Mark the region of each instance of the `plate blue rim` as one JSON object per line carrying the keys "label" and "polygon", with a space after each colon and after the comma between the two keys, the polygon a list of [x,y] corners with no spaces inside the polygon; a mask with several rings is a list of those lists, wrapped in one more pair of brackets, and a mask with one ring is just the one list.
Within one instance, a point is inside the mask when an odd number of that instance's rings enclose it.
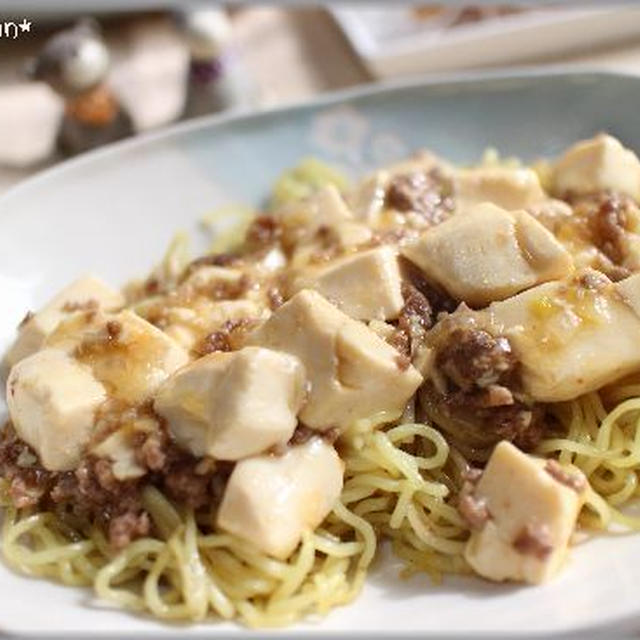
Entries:
{"label": "plate blue rim", "polygon": [[570,82],[580,81],[589,82],[616,78],[640,84],[640,76],[630,73],[582,69],[570,66],[542,66],[504,69],[422,75],[387,81],[366,83],[345,89],[323,93],[308,100],[293,102],[249,112],[243,111],[232,111],[192,119],[138,135],[64,161],[52,167],[43,170],[13,186],[0,196],[0,215],[5,204],[21,193],[82,165],[98,162],[103,158],[126,152],[131,148],[142,148],[161,140],[171,140],[190,133],[238,122],[253,122],[269,116],[281,115],[290,112],[304,112],[387,93],[403,92],[403,90],[424,87],[443,87],[479,85],[494,81],[528,81],[538,79],[563,78]]}

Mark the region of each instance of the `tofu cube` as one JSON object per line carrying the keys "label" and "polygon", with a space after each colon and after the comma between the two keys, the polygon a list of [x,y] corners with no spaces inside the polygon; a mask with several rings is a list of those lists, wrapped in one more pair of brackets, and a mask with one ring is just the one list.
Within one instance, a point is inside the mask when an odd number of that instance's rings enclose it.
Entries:
{"label": "tofu cube", "polygon": [[278,214],[278,218],[282,225],[284,243],[293,248],[292,263],[298,265],[305,265],[313,255],[326,249],[325,243],[329,242],[343,249],[365,243],[371,239],[373,233],[369,227],[355,220],[353,215],[335,186],[331,185],[321,189],[305,202],[296,204]]}
{"label": "tofu cube", "polygon": [[384,246],[356,253],[333,261],[326,266],[305,268],[293,281],[292,291],[296,292],[306,288],[316,290],[346,314],[358,320],[388,320],[397,318],[404,304],[401,288],[402,284],[396,248]]}
{"label": "tofu cube", "polygon": [[422,381],[422,377],[414,367],[402,362],[397,351],[362,323],[347,316],[315,291],[306,289],[298,293],[273,313],[269,319],[249,337],[249,343],[286,352],[298,357],[304,364],[311,387],[308,399],[299,416],[302,422],[312,429],[327,430],[334,427],[345,429],[357,421],[383,415],[387,421],[398,417]]}
{"label": "tofu cube", "polygon": [[510,212],[488,203],[477,206],[465,213],[456,215],[425,233],[416,244],[408,246],[403,250],[404,255],[421,269],[428,279],[444,288],[451,296],[472,306],[481,307],[493,301],[507,298],[539,283],[564,277],[572,271],[572,257],[552,233],[524,211]]}
{"label": "tofu cube", "polygon": [[282,456],[266,455],[242,460],[235,467],[229,479],[217,516],[217,524],[220,528],[248,541],[260,550],[279,559],[286,559],[297,547],[304,531],[315,529],[328,515],[339,498],[343,484],[343,464],[333,447],[318,438],[313,438],[305,444],[292,447]]}
{"label": "tofu cube", "polygon": [[197,456],[207,455],[217,459],[236,460],[260,453],[277,444],[284,444],[291,438],[297,424],[297,414],[305,398],[305,370],[298,358],[288,354],[257,347],[247,347],[239,351],[227,353],[217,352],[201,358],[172,375],[158,391],[155,400],[155,410],[167,420],[169,429],[178,444]]}
{"label": "tofu cube", "polygon": [[640,202],[640,161],[632,151],[625,148],[616,138],[604,134],[600,134],[591,139],[580,142],[570,148],[554,165],[552,179],[554,193],[561,197],[570,194],[583,194],[606,190],[624,193]]}
{"label": "tofu cube", "polygon": [[513,352],[520,362],[523,389],[534,401],[555,402],[569,400],[599,388],[640,369],[640,318],[638,314],[640,294],[640,273],[615,284],[598,272],[587,270],[577,274],[568,281],[546,283],[503,301],[492,304],[485,310],[476,314],[477,321],[494,335],[504,335],[509,339]]}
{"label": "tofu cube", "polygon": [[189,361],[188,353],[169,336],[131,311],[126,310],[116,314],[96,314],[77,313],[60,324],[56,330],[47,338],[46,345],[72,353],[79,361],[89,366],[95,376],[108,390],[110,396],[131,403],[141,403],[153,394],[166,378]]}
{"label": "tofu cube", "polygon": [[544,582],[556,574],[563,565],[576,521],[584,500],[586,480],[582,474],[564,472],[557,463],[527,455],[508,442],[502,441],[496,447],[473,493],[472,499],[486,507],[488,519],[482,528],[473,531],[465,549],[465,559],[479,575],[495,581],[512,580],[536,584]]}
{"label": "tofu cube", "polygon": [[490,167],[459,169],[455,174],[454,181],[456,197],[456,210],[462,212],[479,204],[488,202],[507,210],[524,209],[545,199],[545,193],[536,174],[533,170],[525,168]]}
{"label": "tofu cube", "polygon": [[11,369],[7,382],[6,394],[10,418],[18,435],[34,449],[46,469],[53,471],[68,471],[74,469],[80,461],[93,430],[96,410],[107,398],[105,387],[94,377],[89,367],[78,362],[64,351],[46,348],[22,359]]}
{"label": "tofu cube", "polygon": [[60,292],[20,327],[17,339],[7,354],[7,363],[12,366],[23,358],[33,353],[42,347],[45,339],[69,313],[83,307],[93,306],[108,311],[116,310],[124,305],[124,298],[120,292],[113,289],[99,279],[89,275],[76,280]]}

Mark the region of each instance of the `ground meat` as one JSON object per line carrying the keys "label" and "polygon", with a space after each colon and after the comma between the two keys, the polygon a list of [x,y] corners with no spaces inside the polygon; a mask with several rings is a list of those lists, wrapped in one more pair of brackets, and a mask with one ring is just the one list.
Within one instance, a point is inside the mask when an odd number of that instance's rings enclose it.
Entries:
{"label": "ground meat", "polygon": [[317,436],[321,437],[326,442],[329,444],[334,444],[340,435],[340,430],[336,427],[331,428],[324,431],[318,431],[309,428],[303,425],[299,424],[287,444],[290,446],[295,446],[303,444],[309,441],[312,437]]}
{"label": "ground meat", "polygon": [[495,385],[503,380],[508,380],[513,373],[517,363],[508,340],[504,337],[495,338],[485,331],[480,329],[464,327],[453,329],[445,345],[437,353],[435,362],[438,368],[458,387],[464,390],[470,390],[474,387],[486,388]]}
{"label": "ground meat", "polygon": [[12,479],[9,488],[9,494],[14,504],[18,508],[26,508],[37,505],[44,493],[44,489],[37,485],[30,485],[25,477],[17,476]]}
{"label": "ground meat", "polygon": [[[95,523],[104,529],[114,549],[121,548],[133,539],[151,533],[151,521],[143,509],[142,492],[149,483],[155,485],[180,504],[196,508],[204,507],[208,509],[218,503],[233,465],[195,457],[177,447],[170,438],[163,424],[158,421],[158,430],[140,436],[134,446],[135,460],[149,471],[141,478],[122,481],[114,477],[111,460],[90,456],[85,457],[74,471],[52,472],[41,467],[35,454],[17,435],[11,424],[0,430],[0,476],[9,483],[9,494],[17,508],[33,507],[66,512]],[[148,414],[152,409],[146,406],[124,409],[118,419],[99,418],[100,431],[103,437],[125,420]]]}
{"label": "ground meat", "polygon": [[293,446],[303,444],[310,440],[317,432],[303,425],[299,424],[296,428],[292,436],[288,442],[289,445]]}
{"label": "ground meat", "polygon": [[553,420],[543,405],[529,404],[521,391],[519,364],[506,337],[493,336],[470,321],[463,314],[451,316],[438,324],[439,332],[428,345],[433,349],[436,377],[424,384],[419,393],[419,410],[424,417],[438,424],[452,443],[470,459],[485,462],[498,440],[506,439],[527,452],[535,447]]}
{"label": "ground meat", "polygon": [[597,247],[615,264],[620,265],[625,259],[627,252],[625,238],[629,225],[631,215],[637,214],[637,207],[631,198],[623,194],[604,191],[574,199],[574,208],[576,217],[586,219],[593,244]]}
{"label": "ground meat", "polygon": [[99,302],[95,299],[90,299],[83,302],[66,302],[62,307],[62,311],[69,313],[79,311],[84,311],[97,310],[99,307]]}
{"label": "ground meat", "polygon": [[628,235],[633,228],[637,227],[640,216],[638,205],[628,195],[607,191],[582,195],[570,195],[566,197],[574,208],[573,222],[581,234],[600,251],[600,255],[594,266],[602,271],[613,280],[617,281],[626,277],[636,268],[635,260],[630,261]]}
{"label": "ground meat", "polygon": [[489,414],[485,411],[483,415],[487,421],[493,421],[492,427],[498,438],[511,441],[522,450],[530,451],[539,443],[546,429],[546,415],[540,406],[529,407],[521,403],[517,402],[511,405],[498,407],[491,409]]}
{"label": "ground meat", "polygon": [[404,278],[402,285],[402,293],[404,300],[404,305],[399,315],[396,327],[397,331],[388,341],[402,354],[406,356],[413,356],[424,342],[427,332],[434,324],[439,314],[453,311],[457,306],[457,302],[427,282],[420,270],[407,260],[401,259],[401,267]]}
{"label": "ground meat", "polygon": [[399,315],[397,326],[397,333],[390,338],[390,343],[399,350],[402,355],[409,356],[415,353],[418,347],[423,344],[428,330],[432,327],[434,320],[433,308],[425,294],[412,284],[408,282],[402,282],[402,292],[404,300],[404,305]]}
{"label": "ground meat", "polygon": [[252,251],[264,249],[278,243],[282,237],[282,229],[280,224],[274,217],[264,215],[256,217],[248,228],[245,240],[248,250]]}
{"label": "ground meat", "polygon": [[409,358],[411,354],[411,340],[409,334],[409,329],[412,325],[406,320],[403,321],[402,328],[395,329],[391,336],[386,339],[387,343],[396,349],[400,355]]}
{"label": "ground meat", "polygon": [[122,332],[123,328],[121,323],[115,320],[111,320],[106,323],[107,340],[112,341],[116,341]]}
{"label": "ground meat", "polygon": [[235,280],[215,280],[211,283],[207,283],[204,287],[198,287],[195,292],[212,300],[235,300],[243,296],[251,288],[251,280],[246,274]]}
{"label": "ground meat", "polygon": [[625,259],[625,235],[628,222],[626,208],[622,199],[618,196],[611,196],[603,201],[598,208],[596,214],[592,219],[593,234],[597,245],[613,262],[618,264]]}
{"label": "ground meat", "polygon": [[255,325],[257,320],[249,318],[236,319],[225,322],[221,329],[206,335],[193,349],[194,355],[200,357],[216,351],[222,351],[227,352],[238,348],[243,341],[245,336]]}
{"label": "ground meat", "polygon": [[586,479],[582,474],[574,473],[570,473],[563,469],[556,460],[551,459],[546,462],[545,471],[558,482],[572,489],[578,493],[581,493],[586,487]]}
{"label": "ground meat", "polygon": [[204,506],[210,503],[210,492],[209,487],[211,480],[212,473],[204,474],[199,474],[195,472],[195,466],[191,460],[185,460],[176,463],[170,464],[168,469],[163,473],[163,486],[169,496],[179,503],[196,509]]}
{"label": "ground meat", "polygon": [[279,286],[271,286],[267,291],[267,296],[269,304],[271,310],[275,310],[284,304],[285,300],[284,296]]}
{"label": "ground meat", "polygon": [[401,212],[416,212],[431,225],[436,225],[448,218],[452,213],[454,206],[453,189],[452,182],[441,173],[438,169],[434,168],[429,171],[416,171],[396,176],[392,178],[387,189],[385,200],[386,205]]}
{"label": "ground meat", "polygon": [[151,529],[149,515],[145,512],[141,512],[137,514],[130,512],[114,517],[109,524],[108,532],[111,545],[116,549],[121,549],[127,546],[133,540],[140,537],[148,535]]}
{"label": "ground meat", "polygon": [[460,496],[458,507],[458,511],[473,529],[482,529],[490,517],[485,500],[479,500],[469,493],[465,493]]}
{"label": "ground meat", "polygon": [[199,358],[214,352],[228,352],[232,350],[229,341],[229,333],[224,330],[219,330],[208,334],[193,347],[194,354]]}
{"label": "ground meat", "polygon": [[553,546],[550,532],[546,525],[540,525],[528,524],[517,535],[512,544],[515,550],[524,555],[531,555],[541,561],[545,560],[553,550]]}
{"label": "ground meat", "polygon": [[407,259],[401,257],[400,262],[402,273],[407,282],[427,299],[432,311],[432,316],[434,320],[442,313],[453,313],[459,305],[459,301],[452,298],[445,292],[428,281],[421,270]]}
{"label": "ground meat", "polygon": [[135,452],[135,458],[138,463],[152,471],[159,471],[164,467],[167,462],[167,455],[165,451],[165,444],[162,437],[156,433],[152,433],[145,438]]}

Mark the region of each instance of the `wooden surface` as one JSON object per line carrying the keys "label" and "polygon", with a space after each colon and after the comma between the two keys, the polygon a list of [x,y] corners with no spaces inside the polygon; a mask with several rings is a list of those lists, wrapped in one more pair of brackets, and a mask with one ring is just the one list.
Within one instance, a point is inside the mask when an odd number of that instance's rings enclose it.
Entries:
{"label": "wooden surface", "polygon": [[[317,8],[286,9],[269,7],[236,10],[232,15],[236,39],[243,63],[257,91],[259,107],[303,100],[322,92],[367,82],[372,79],[347,42],[328,12]],[[179,117],[183,102],[187,53],[171,22],[166,16],[159,14],[111,21],[104,25],[104,32],[113,54],[113,66],[110,81],[132,113],[138,129],[144,130],[164,125]],[[35,21],[34,33],[15,41],[0,42],[0,144],[0,192],[48,164],[44,162],[16,168],[15,165],[27,165],[30,158],[45,156],[53,146],[56,124],[62,109],[59,99],[45,85],[27,82],[21,74],[25,59],[35,54],[47,35],[47,28]],[[627,43],[623,46],[593,51],[579,57],[573,56],[551,61],[640,73],[640,43]]]}

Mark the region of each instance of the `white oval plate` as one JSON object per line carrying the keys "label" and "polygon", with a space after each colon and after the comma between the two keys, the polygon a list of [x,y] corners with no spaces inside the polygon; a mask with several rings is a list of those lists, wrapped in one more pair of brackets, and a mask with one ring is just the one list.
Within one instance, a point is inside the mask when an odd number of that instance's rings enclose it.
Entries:
{"label": "white oval plate", "polygon": [[[455,161],[474,162],[488,145],[527,159],[553,154],[575,141],[605,129],[636,150],[640,149],[637,107],[640,102],[640,79],[600,74],[544,74],[531,72],[514,76],[494,75],[397,86],[363,88],[326,97],[309,105],[249,116],[209,118],[114,146],[67,163],[21,184],[0,200],[0,350],[8,345],[22,316],[80,273],[95,272],[116,285],[145,273],[158,261],[175,231],[182,228],[197,233],[197,223],[207,212],[231,203],[259,204],[280,172],[308,155],[327,159],[353,173],[398,159],[419,147],[428,147]],[[443,585],[434,585],[424,576],[405,581],[398,578],[398,562],[387,558],[378,562],[360,598],[353,605],[335,610],[322,620],[307,621],[283,633],[295,635],[303,631],[332,632],[451,634],[489,633],[530,634],[553,632],[584,637],[586,631],[640,630],[640,536],[608,534],[576,547],[569,566],[554,582],[540,588],[490,584],[475,578],[445,578]],[[0,630],[15,633],[106,632],[110,634],[151,632],[156,636],[177,634],[177,627],[120,611],[95,601],[91,593],[17,575],[0,564]],[[244,634],[238,625],[213,623],[179,627],[180,633]]]}

